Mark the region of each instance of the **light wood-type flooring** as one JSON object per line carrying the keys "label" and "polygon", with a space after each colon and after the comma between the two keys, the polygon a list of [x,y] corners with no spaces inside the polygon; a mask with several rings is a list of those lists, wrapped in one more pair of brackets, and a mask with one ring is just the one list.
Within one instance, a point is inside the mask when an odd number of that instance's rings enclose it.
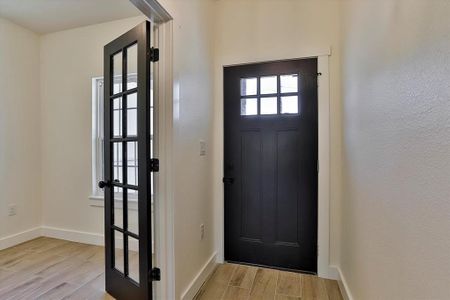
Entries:
{"label": "light wood-type flooring", "polygon": [[44,299],[42,300],[61,299],[113,299],[104,290],[104,248],[102,247],[43,237],[0,251],[0,299],[5,300]]}
{"label": "light wood-type flooring", "polygon": [[[104,291],[104,247],[71,242],[57,239],[41,237],[25,243],[0,251],[0,300],[21,300],[34,299],[51,300],[70,299],[83,300],[114,299]],[[231,264],[220,264],[210,278],[202,287],[196,297],[197,300],[260,299],[282,300],[295,299],[341,300],[342,298],[336,281],[322,279],[314,276],[262,268]],[[135,255],[130,260],[130,269]]]}
{"label": "light wood-type flooring", "polygon": [[196,300],[232,300],[254,299],[263,300],[267,299],[274,300],[310,300],[314,299],[321,300],[342,300],[342,298],[337,282],[333,280],[322,279],[316,276],[302,274],[257,267],[247,266],[232,264],[223,264],[218,266],[214,273],[210,278],[202,287],[196,297]]}

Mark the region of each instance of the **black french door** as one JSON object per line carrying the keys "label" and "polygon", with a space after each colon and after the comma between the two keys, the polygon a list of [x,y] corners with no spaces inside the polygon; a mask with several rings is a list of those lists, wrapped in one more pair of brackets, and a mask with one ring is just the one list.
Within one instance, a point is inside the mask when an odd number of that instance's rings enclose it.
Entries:
{"label": "black french door", "polygon": [[105,171],[104,180],[98,184],[105,190],[105,215],[106,291],[117,299],[152,299],[152,280],[158,280],[158,269],[152,267],[151,194],[151,174],[155,160],[151,158],[151,137],[150,126],[151,122],[150,103],[150,67],[153,51],[150,47],[150,23],[146,21],[104,46],[104,146]]}
{"label": "black french door", "polygon": [[230,261],[283,268],[315,273],[317,269],[317,246],[318,130],[317,58],[272,62],[234,66],[224,68],[224,157],[225,241],[225,259]]}

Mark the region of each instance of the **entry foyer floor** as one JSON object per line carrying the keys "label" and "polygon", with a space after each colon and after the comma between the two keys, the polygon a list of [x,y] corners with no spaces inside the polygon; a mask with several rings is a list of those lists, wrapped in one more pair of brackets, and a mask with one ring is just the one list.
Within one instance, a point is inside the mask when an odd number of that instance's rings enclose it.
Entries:
{"label": "entry foyer floor", "polygon": [[[43,237],[0,251],[0,299],[40,299],[51,300],[68,299],[85,300],[114,299],[104,291],[104,248],[102,247]],[[320,299],[337,300],[342,298],[336,281],[326,280],[313,276],[261,268],[251,267],[232,264],[219,265],[211,277],[203,286],[195,299],[221,300],[226,299],[303,299]]]}
{"label": "entry foyer floor", "polygon": [[329,280],[310,275],[295,273],[264,268],[231,264],[224,264],[219,265],[211,277],[203,286],[200,290],[195,299],[198,300],[230,300],[253,299],[263,300],[267,299],[274,300],[342,300],[342,298],[337,282],[333,280]]}

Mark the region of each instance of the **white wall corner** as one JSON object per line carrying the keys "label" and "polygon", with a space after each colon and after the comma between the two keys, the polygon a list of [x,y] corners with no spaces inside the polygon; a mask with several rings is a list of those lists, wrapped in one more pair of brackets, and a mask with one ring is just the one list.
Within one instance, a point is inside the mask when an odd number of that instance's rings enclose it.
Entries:
{"label": "white wall corner", "polygon": [[1,238],[0,239],[0,250],[2,250],[25,242],[39,237],[41,236],[41,227],[36,227],[31,229],[15,234]]}
{"label": "white wall corner", "polygon": [[216,260],[217,254],[217,252],[214,252],[213,254],[199,272],[186,289],[186,290],[182,293],[181,300],[192,300],[195,296],[202,286],[205,281],[211,276],[217,264]]}
{"label": "white wall corner", "polygon": [[322,278],[333,280],[339,280],[340,276],[339,275],[338,268],[335,266],[331,266],[331,265],[327,267],[326,270],[318,273],[318,276]]}
{"label": "white wall corner", "polygon": [[66,229],[52,227],[46,226],[42,226],[42,230],[41,232],[42,236],[60,239],[81,243],[96,245],[103,246],[104,244],[104,235],[102,234],[78,231]]}
{"label": "white wall corner", "polygon": [[342,296],[344,300],[352,300],[354,299],[350,291],[349,287],[345,278],[341,270],[338,266],[330,266],[330,269],[333,269],[333,272],[336,272],[337,277],[336,279],[338,282],[339,288],[341,292]]}

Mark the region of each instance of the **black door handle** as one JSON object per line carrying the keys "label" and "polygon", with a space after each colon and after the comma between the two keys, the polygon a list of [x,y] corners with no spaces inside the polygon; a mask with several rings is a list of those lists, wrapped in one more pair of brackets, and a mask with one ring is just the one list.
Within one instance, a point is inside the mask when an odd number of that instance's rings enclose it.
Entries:
{"label": "black door handle", "polygon": [[98,184],[99,188],[104,189],[102,188],[108,187],[112,186],[111,185],[109,181],[100,181]]}
{"label": "black door handle", "polygon": [[230,177],[224,177],[223,179],[223,183],[228,184],[233,184],[234,180],[234,178]]}

